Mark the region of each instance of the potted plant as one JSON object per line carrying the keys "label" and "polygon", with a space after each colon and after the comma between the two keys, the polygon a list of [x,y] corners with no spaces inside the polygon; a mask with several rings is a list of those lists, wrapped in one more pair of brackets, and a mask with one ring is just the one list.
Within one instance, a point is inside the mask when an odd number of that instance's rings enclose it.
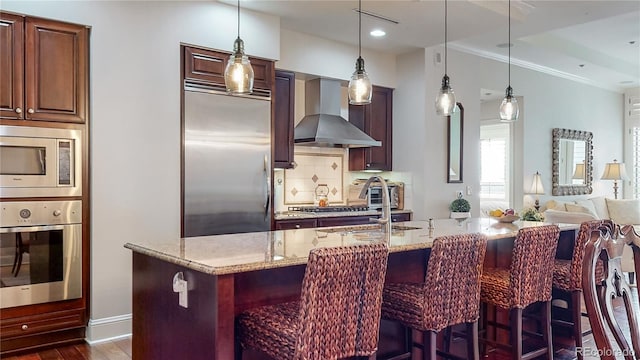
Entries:
{"label": "potted plant", "polygon": [[544,221],[544,217],[542,213],[533,208],[524,208],[521,214],[521,219],[525,221]]}
{"label": "potted plant", "polygon": [[457,199],[451,202],[449,208],[451,212],[449,217],[456,219],[461,219],[463,220],[471,216],[470,211],[470,203],[466,199],[462,198],[462,194],[459,192]]}

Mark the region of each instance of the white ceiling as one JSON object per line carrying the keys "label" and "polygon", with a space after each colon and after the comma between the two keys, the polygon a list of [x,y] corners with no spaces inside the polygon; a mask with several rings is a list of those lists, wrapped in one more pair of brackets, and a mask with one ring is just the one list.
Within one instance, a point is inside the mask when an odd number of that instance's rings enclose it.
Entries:
{"label": "white ceiling", "polygon": [[[570,1],[542,0],[513,0],[511,4],[512,18],[511,22],[512,40],[511,56],[513,64],[532,68],[575,80],[618,91],[628,88],[640,86],[640,0],[618,1],[614,0]],[[362,20],[362,47],[389,53],[400,54],[421,48],[442,44],[444,40],[444,0],[363,0],[362,5],[363,12],[370,12],[395,20],[398,24],[363,15]],[[281,27],[288,29],[354,45],[358,44],[358,28],[357,1],[293,0],[242,0],[241,7],[281,17]],[[496,46],[507,43],[508,1],[470,0],[448,0],[448,40],[451,48],[503,61],[507,59],[507,48]],[[373,39],[368,33],[375,28],[385,29],[387,36]],[[219,0],[230,5],[237,4],[232,0]]]}

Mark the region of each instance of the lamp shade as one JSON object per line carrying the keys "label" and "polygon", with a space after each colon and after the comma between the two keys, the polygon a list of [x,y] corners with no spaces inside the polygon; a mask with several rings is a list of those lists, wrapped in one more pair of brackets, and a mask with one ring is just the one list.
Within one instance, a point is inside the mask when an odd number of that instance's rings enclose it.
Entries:
{"label": "lamp shade", "polygon": [[584,179],[585,177],[585,164],[583,163],[579,163],[575,165],[574,175],[573,173],[572,179]]}
{"label": "lamp shade", "polygon": [[535,175],[534,173],[532,185],[530,189],[529,194],[544,194],[544,189],[542,183],[541,176],[537,171]]}
{"label": "lamp shade", "polygon": [[607,163],[603,174],[601,178],[603,180],[628,180],[628,177],[626,173],[625,165],[622,163],[617,163],[615,159],[613,163]]}

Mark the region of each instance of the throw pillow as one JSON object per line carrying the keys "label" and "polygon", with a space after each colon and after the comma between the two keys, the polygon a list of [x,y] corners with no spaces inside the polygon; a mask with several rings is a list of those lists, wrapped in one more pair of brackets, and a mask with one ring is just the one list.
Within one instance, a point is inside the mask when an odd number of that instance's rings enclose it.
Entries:
{"label": "throw pillow", "polygon": [[589,200],[576,200],[575,203],[580,206],[584,207],[598,219],[602,219],[599,215],[598,211],[597,210],[593,201]]}
{"label": "throw pillow", "polygon": [[576,204],[574,204],[566,203],[566,208],[568,212],[572,212],[585,213],[590,215],[595,218],[593,219],[598,219],[598,218],[592,203],[590,207]]}
{"label": "throw pillow", "polygon": [[[593,204],[595,209],[595,213],[598,215],[599,219],[610,219],[609,211],[608,210],[607,203],[604,197],[602,196],[598,197],[591,198],[586,201],[591,201]],[[582,205],[581,202],[577,202],[577,203]]]}
{"label": "throw pillow", "polygon": [[583,222],[592,220],[596,220],[596,218],[590,214],[586,213],[578,212],[569,212],[550,209],[544,212],[545,222],[557,224],[557,223],[579,224]]}
{"label": "throw pillow", "polygon": [[616,200],[607,198],[606,201],[610,216],[611,219],[614,223],[622,225],[631,224],[640,224],[640,199],[626,199]]}
{"label": "throw pillow", "polygon": [[567,211],[566,207],[565,206],[565,202],[561,202],[553,200],[549,200],[546,204],[546,209],[551,209],[561,211]]}

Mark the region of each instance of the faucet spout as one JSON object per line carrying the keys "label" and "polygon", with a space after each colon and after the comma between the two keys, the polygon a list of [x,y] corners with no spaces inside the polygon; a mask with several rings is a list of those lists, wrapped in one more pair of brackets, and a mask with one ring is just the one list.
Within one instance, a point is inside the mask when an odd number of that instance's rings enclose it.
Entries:
{"label": "faucet spout", "polygon": [[389,192],[388,186],[385,180],[381,176],[377,175],[372,175],[366,182],[363,187],[359,196],[359,198],[364,199],[370,186],[372,182],[377,181],[381,183],[382,189],[382,213],[380,219],[372,219],[383,225],[383,229],[387,236],[387,239],[391,239],[390,238],[392,227],[391,214]]}

